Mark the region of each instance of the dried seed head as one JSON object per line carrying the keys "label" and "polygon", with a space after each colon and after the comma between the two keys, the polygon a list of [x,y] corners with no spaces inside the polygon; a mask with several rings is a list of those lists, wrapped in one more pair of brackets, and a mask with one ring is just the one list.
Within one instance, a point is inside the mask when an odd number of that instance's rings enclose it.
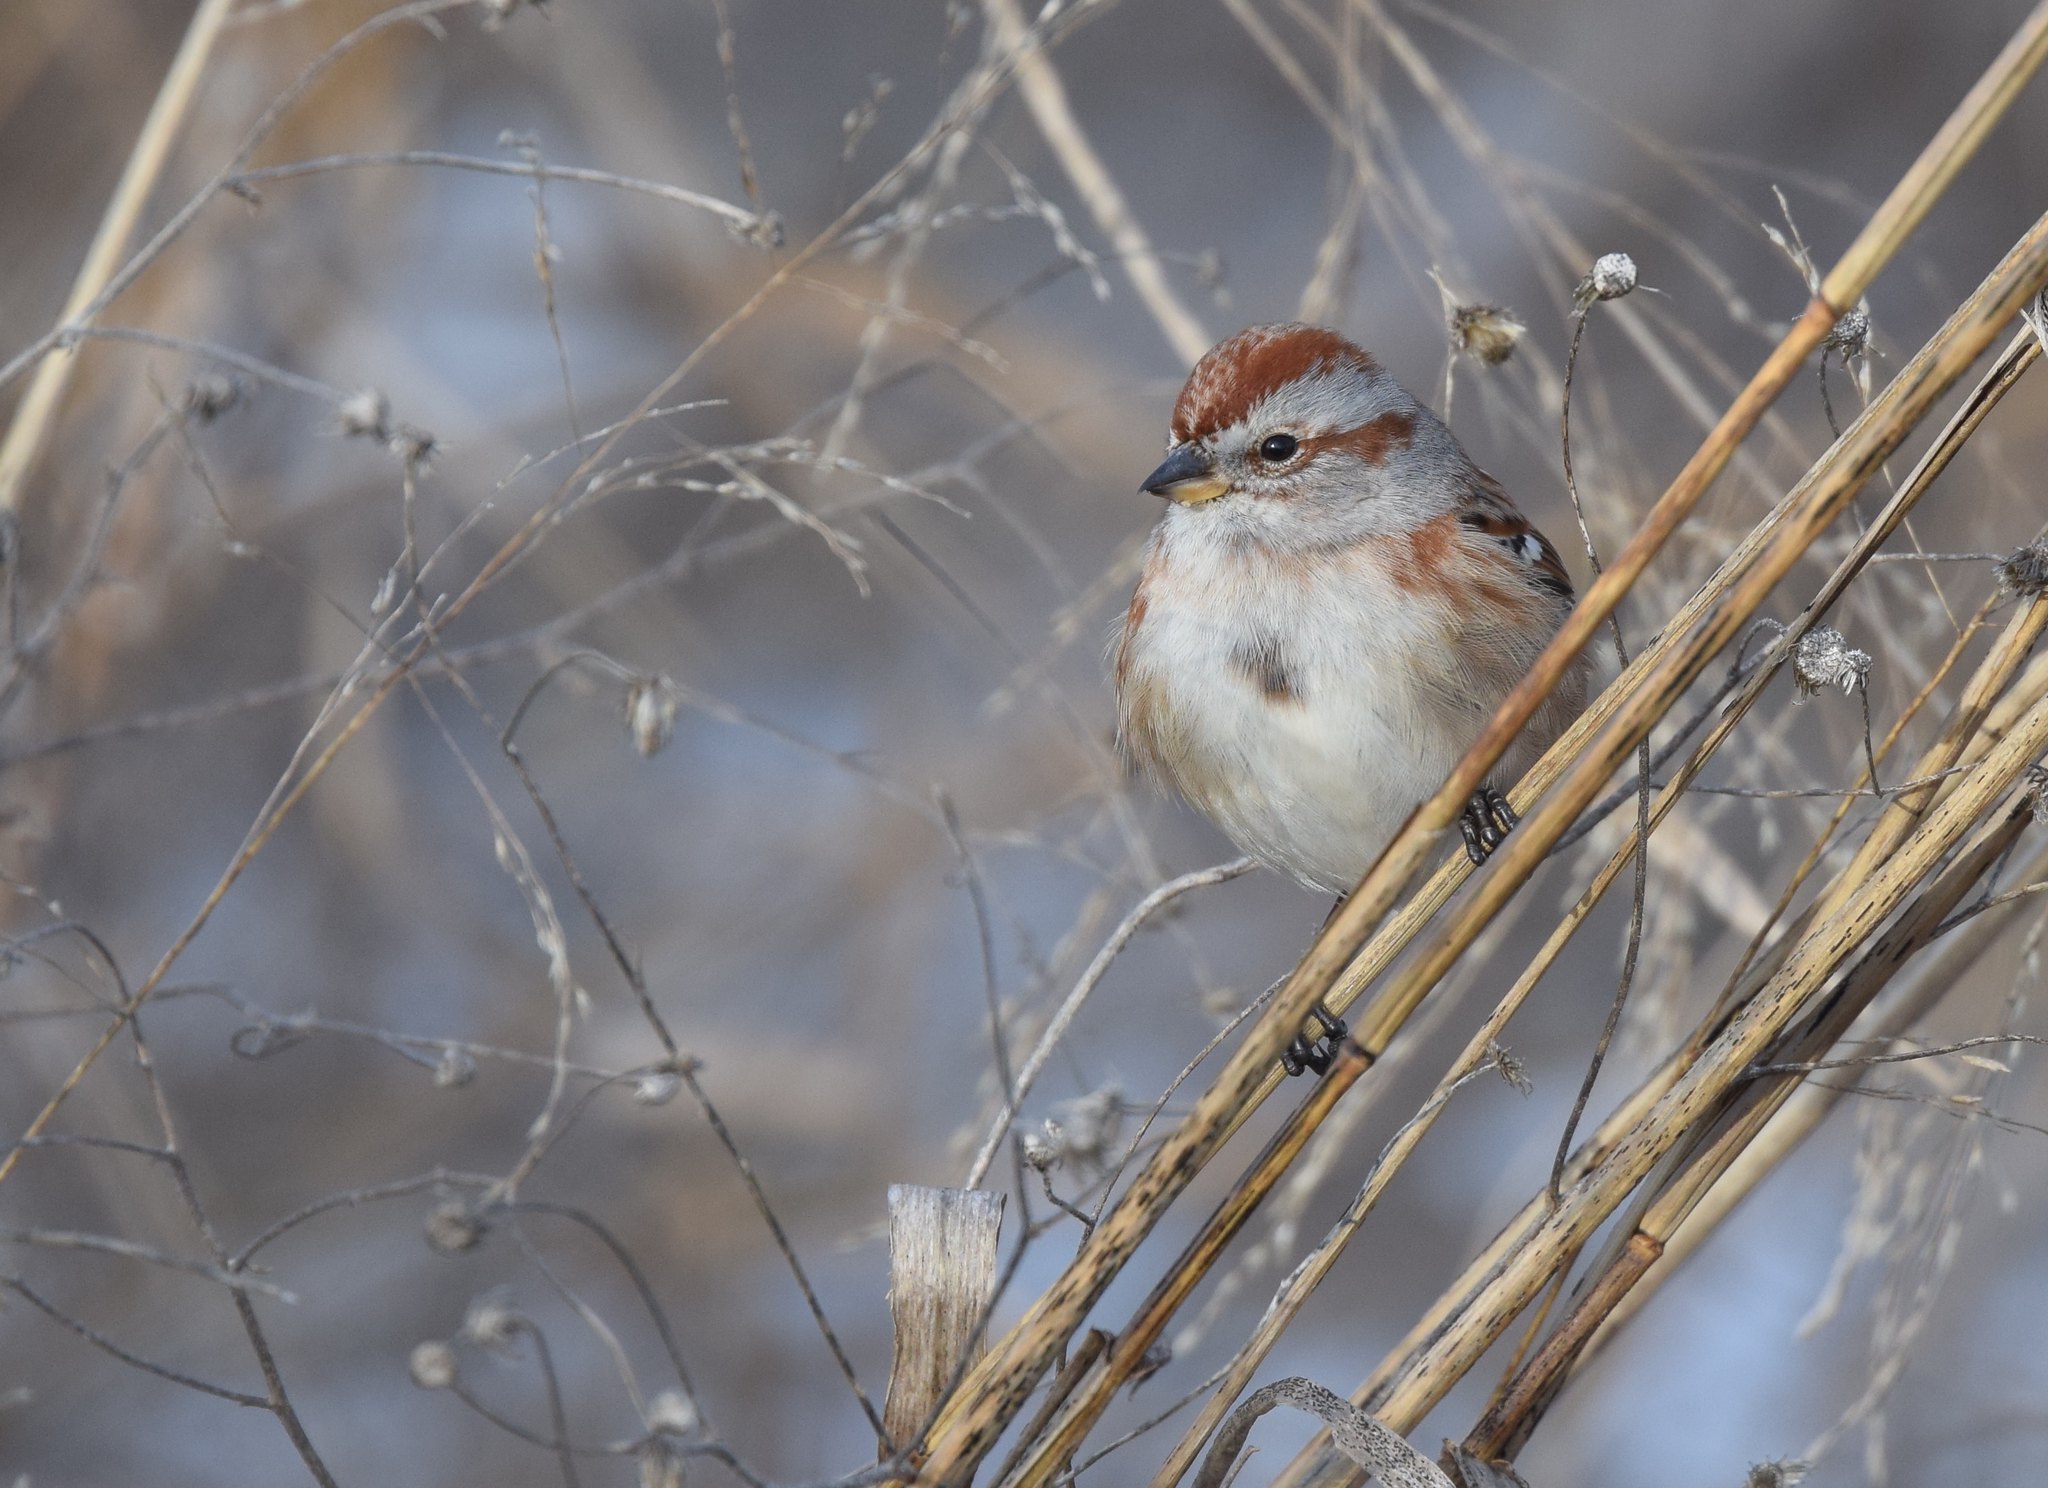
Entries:
{"label": "dried seed head", "polygon": [[510,1306],[503,1291],[493,1290],[474,1299],[466,1313],[461,1331],[463,1337],[481,1346],[501,1351],[507,1349],[525,1325],[525,1320]]}
{"label": "dried seed head", "polygon": [[644,757],[651,757],[665,747],[672,737],[681,696],[676,684],[664,674],[636,677],[626,686],[625,711],[630,733],[636,748]]}
{"label": "dried seed head", "polygon": [[742,242],[757,248],[768,250],[780,248],[784,244],[785,230],[783,221],[777,213],[770,211],[755,213],[745,221],[731,220],[727,224],[733,236]]}
{"label": "dried seed head", "polygon": [[645,1424],[651,1432],[685,1436],[697,1430],[702,1422],[699,1413],[693,1402],[679,1390],[669,1389],[656,1394],[647,1406]]}
{"label": "dried seed head", "polygon": [[1794,664],[1795,683],[1801,696],[1810,697],[1825,688],[1838,686],[1847,693],[1866,683],[1873,661],[1869,653],[1848,646],[1843,635],[1831,627],[1816,627],[1802,638],[1795,649]]}
{"label": "dried seed head", "polygon": [[1603,255],[1598,258],[1587,275],[1576,288],[1574,294],[1574,306],[1582,310],[1595,301],[1611,300],[1625,296],[1637,287],[1638,271],[1633,259],[1626,253],[1615,252]]}
{"label": "dried seed head", "polygon": [[414,1386],[424,1390],[437,1390],[451,1388],[459,1378],[458,1359],[453,1349],[444,1341],[424,1341],[415,1346],[408,1358],[408,1371]]}
{"label": "dried seed head", "polygon": [[433,1081],[437,1088],[455,1088],[467,1085],[473,1081],[477,1072],[477,1064],[467,1051],[451,1046],[443,1050],[434,1068]]}
{"label": "dried seed head", "polygon": [[392,449],[405,463],[417,470],[424,470],[437,452],[439,446],[433,432],[400,422],[390,436],[389,442]]}
{"label": "dried seed head", "polygon": [[1451,336],[1454,347],[1485,365],[1496,366],[1506,361],[1516,349],[1528,327],[1512,312],[1496,305],[1473,304],[1457,307],[1451,316]]}
{"label": "dried seed head", "polygon": [[1147,1348],[1131,1372],[1129,1379],[1129,1388],[1133,1390],[1147,1379],[1166,1367],[1172,1360],[1172,1348],[1165,1340],[1159,1340]]}
{"label": "dried seed head", "polygon": [[663,1106],[673,1099],[682,1083],[676,1074],[666,1071],[658,1071],[645,1074],[635,1081],[632,1090],[632,1097],[635,1102],[645,1106]]}
{"label": "dried seed head", "polygon": [[1810,1469],[1808,1462],[1787,1459],[1751,1466],[1746,1488],[1793,1488],[1805,1478]]}
{"label": "dried seed head", "polygon": [[217,374],[209,374],[197,378],[186,388],[183,403],[184,412],[200,423],[209,423],[221,417],[238,405],[243,395],[243,387],[230,378]]}
{"label": "dried seed head", "polygon": [[1110,1163],[1123,1120],[1124,1106],[1120,1088],[1111,1083],[1087,1095],[1055,1105],[1053,1114],[1043,1122],[1043,1138],[1026,1136],[1025,1155],[1028,1164],[1042,1170],[1071,1163],[1086,1168],[1101,1168]]}
{"label": "dried seed head", "polygon": [[351,437],[366,437],[384,441],[390,439],[390,405],[384,394],[374,387],[366,387],[347,397],[337,408],[337,416],[341,433]]}
{"label": "dried seed head", "polygon": [[471,1249],[480,1241],[485,1227],[479,1215],[462,1201],[450,1199],[437,1206],[429,1215],[425,1227],[426,1238],[433,1248],[444,1253],[459,1253]]}
{"label": "dried seed head", "polygon": [[2020,546],[1997,565],[1997,578],[2002,593],[2011,598],[2033,599],[2048,590],[2048,539]]}
{"label": "dried seed head", "polygon": [[1524,1061],[1504,1044],[1494,1041],[1489,1043],[1487,1053],[1494,1067],[1504,1081],[1525,1097],[1533,1092],[1533,1083],[1527,1075]]}
{"label": "dried seed head", "polygon": [[1871,330],[1870,318],[1866,309],[1860,305],[1847,311],[1837,320],[1823,344],[1824,350],[1833,352],[1844,362],[1867,355]]}

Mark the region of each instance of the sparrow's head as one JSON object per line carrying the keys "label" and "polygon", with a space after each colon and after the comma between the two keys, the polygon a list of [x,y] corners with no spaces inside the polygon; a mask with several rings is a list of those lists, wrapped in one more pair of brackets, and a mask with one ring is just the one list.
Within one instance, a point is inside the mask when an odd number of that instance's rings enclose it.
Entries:
{"label": "sparrow's head", "polygon": [[1322,513],[1341,513],[1347,531],[1398,530],[1434,514],[1432,469],[1453,469],[1465,459],[1439,422],[1411,398],[1367,353],[1334,331],[1295,323],[1251,327],[1217,345],[1198,362],[1175,403],[1166,458],[1141,488],[1190,507],[1216,503],[1215,511],[1231,510],[1233,523],[1292,529]]}

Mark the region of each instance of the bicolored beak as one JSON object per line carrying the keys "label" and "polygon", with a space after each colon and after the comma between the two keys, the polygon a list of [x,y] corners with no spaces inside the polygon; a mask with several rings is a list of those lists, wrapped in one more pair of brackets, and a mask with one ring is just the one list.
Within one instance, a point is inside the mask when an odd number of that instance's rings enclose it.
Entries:
{"label": "bicolored beak", "polygon": [[1216,474],[1207,453],[1194,443],[1175,446],[1164,462],[1141,484],[1143,491],[1190,505],[1207,501],[1223,494],[1230,488],[1228,480]]}

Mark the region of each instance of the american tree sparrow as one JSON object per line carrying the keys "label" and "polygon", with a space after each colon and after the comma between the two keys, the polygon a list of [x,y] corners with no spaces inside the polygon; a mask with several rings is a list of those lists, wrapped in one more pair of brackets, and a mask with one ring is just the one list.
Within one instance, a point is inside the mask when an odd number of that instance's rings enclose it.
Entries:
{"label": "american tree sparrow", "polygon": [[[1329,329],[1290,324],[1250,328],[1220,343],[1197,363],[1173,410],[1167,457],[1142,487],[1167,499],[1114,652],[1121,744],[1129,757],[1178,790],[1248,853],[1313,887],[1342,894],[1356,884],[1412,809],[1436,790],[1558,628],[1574,598],[1556,549],[1522,516],[1496,481],[1474,465],[1446,427],[1357,346]],[[1532,718],[1460,821],[1469,855],[1480,862],[1516,820],[1497,788],[1515,780],[1583,707],[1583,658]]]}

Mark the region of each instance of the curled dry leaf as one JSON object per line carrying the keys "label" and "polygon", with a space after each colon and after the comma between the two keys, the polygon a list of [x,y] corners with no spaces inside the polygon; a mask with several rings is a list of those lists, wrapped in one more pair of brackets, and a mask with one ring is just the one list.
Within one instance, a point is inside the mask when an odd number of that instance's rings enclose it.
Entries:
{"label": "curled dry leaf", "polygon": [[[1345,1399],[1307,1378],[1289,1377],[1260,1388],[1235,1409],[1222,1427],[1196,1480],[1195,1488],[1221,1488],[1258,1417],[1282,1404],[1317,1415],[1329,1427],[1333,1443],[1355,1464],[1376,1477],[1385,1488],[1460,1488],[1447,1475],[1401,1437]],[[1496,1478],[1489,1488],[1508,1481]]]}

